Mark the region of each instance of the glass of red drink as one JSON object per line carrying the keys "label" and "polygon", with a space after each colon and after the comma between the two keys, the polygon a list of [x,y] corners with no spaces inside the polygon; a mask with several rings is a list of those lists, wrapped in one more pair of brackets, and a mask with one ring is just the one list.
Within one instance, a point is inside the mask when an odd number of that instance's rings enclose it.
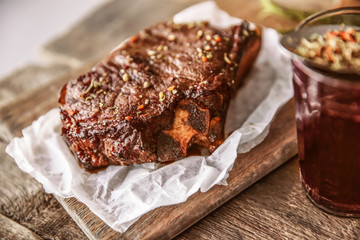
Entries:
{"label": "glass of red drink", "polygon": [[[285,39],[292,44],[296,43],[293,49],[286,47],[292,54],[294,94],[296,109],[296,118],[298,145],[298,152],[300,168],[300,177],[304,188],[310,200],[325,211],[342,216],[360,216],[360,74],[360,55],[358,58],[358,48],[347,54],[348,48],[359,47],[357,33],[360,25],[360,8],[343,8],[323,12],[315,15],[302,22],[291,37],[295,37],[299,39]],[[312,41],[304,42],[313,50],[320,50],[302,55],[307,50],[296,51],[296,44],[300,44],[299,36],[311,39],[315,32],[315,37],[326,35],[330,38],[315,39],[321,43],[313,48]],[[332,40],[332,33],[340,46],[343,39],[345,47],[341,50]],[[342,50],[345,52],[344,56],[340,56]]]}

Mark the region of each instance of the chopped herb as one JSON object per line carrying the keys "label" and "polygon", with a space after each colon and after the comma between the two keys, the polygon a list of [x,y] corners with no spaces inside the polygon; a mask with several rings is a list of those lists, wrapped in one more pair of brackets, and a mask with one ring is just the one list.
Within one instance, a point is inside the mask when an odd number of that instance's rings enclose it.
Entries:
{"label": "chopped herb", "polygon": [[169,42],[170,41],[174,41],[176,38],[174,34],[170,34],[168,37]]}
{"label": "chopped herb", "polygon": [[202,30],[198,30],[196,37],[198,39],[200,39],[203,35],[203,31]]}
{"label": "chopped herb", "polygon": [[161,101],[161,102],[165,100],[165,96],[163,92],[160,92],[159,95],[159,101]]}
{"label": "chopped herb", "polygon": [[94,82],[94,88],[97,88],[101,86],[101,83],[97,82]]}
{"label": "chopped herb", "polygon": [[147,98],[144,103],[147,105],[148,103],[149,105],[149,100]]}
{"label": "chopped herb", "polygon": [[224,53],[224,61],[229,64],[231,64],[231,61],[228,57],[226,53]]}
{"label": "chopped herb", "polygon": [[91,100],[93,97],[92,95],[87,97],[86,96],[85,101]]}
{"label": "chopped herb", "polygon": [[147,81],[143,83],[143,86],[145,89],[151,87],[151,83]]}
{"label": "chopped herb", "polygon": [[156,53],[156,51],[152,50],[147,50],[147,54],[150,56],[157,54]]}
{"label": "chopped herb", "polygon": [[85,94],[89,93],[94,86],[94,79],[91,79],[91,83],[90,84],[86,90],[83,94],[85,95]]}
{"label": "chopped herb", "polygon": [[130,80],[130,78],[128,74],[126,72],[123,76],[123,81],[126,82]]}

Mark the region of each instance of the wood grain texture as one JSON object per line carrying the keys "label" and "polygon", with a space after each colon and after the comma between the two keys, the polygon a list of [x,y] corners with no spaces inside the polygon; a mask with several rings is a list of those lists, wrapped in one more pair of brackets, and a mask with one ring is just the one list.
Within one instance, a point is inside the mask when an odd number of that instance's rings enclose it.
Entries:
{"label": "wood grain texture", "polygon": [[9,75],[1,79],[0,80],[0,107],[10,104],[12,102],[17,100],[20,95],[26,94],[31,92],[43,85],[53,80],[62,75],[68,75],[71,70],[69,66],[60,64],[53,64],[48,66],[34,65],[29,65],[15,71]]}
{"label": "wood grain texture", "polygon": [[42,238],[37,235],[23,226],[6,217],[1,214],[0,215],[0,239],[9,239],[30,240],[41,240]]}
{"label": "wood grain texture", "polygon": [[[6,239],[37,239],[41,238],[50,239],[86,239],[84,233],[78,228],[76,224],[64,210],[53,196],[45,193],[41,185],[34,179],[20,170],[12,159],[4,151],[7,142],[0,142],[0,240],[2,236]],[[15,223],[10,222],[9,219]]]}
{"label": "wood grain texture", "polygon": [[219,208],[177,237],[176,240],[209,239],[317,239],[360,239],[360,220],[357,218],[343,218],[328,214],[317,208],[307,199],[300,183],[298,172],[298,164],[297,157],[293,159],[252,186],[231,200],[225,205]]}

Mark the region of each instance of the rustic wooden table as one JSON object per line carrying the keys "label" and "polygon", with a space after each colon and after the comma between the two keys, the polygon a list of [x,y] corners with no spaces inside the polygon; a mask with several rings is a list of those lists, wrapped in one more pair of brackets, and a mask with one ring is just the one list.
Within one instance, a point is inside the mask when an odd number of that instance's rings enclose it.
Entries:
{"label": "rustic wooden table", "polygon": [[[182,0],[173,1],[159,0],[127,0],[123,1],[108,1],[95,12],[79,23],[62,36],[44,46],[42,52],[48,63],[46,66],[36,65],[25,66],[0,81],[0,235],[0,239],[84,239],[88,236],[111,239],[120,235],[85,232],[98,223],[89,215],[82,216],[82,221],[88,217],[89,228],[80,227],[74,222],[81,222],[74,213],[74,221],[59,203],[58,200],[65,206],[71,206],[63,199],[57,199],[53,196],[45,193],[40,184],[18,168],[12,159],[3,152],[11,138],[21,135],[21,129],[56,105],[57,93],[61,85],[68,79],[86,70],[120,42],[148,24],[170,18],[173,14],[198,1]],[[313,206],[303,193],[299,180],[296,157],[293,157],[283,165],[256,183],[221,206],[211,206],[215,210],[176,237],[178,239],[360,239],[360,219],[336,217],[325,213]],[[265,15],[261,12],[260,1],[232,0],[217,1],[219,6],[231,14],[266,26],[281,29],[288,29],[296,25],[296,21]],[[293,114],[292,109],[293,102],[289,102],[283,110],[283,119]],[[294,128],[293,117],[290,121],[290,128]],[[292,134],[289,138],[294,138]]]}

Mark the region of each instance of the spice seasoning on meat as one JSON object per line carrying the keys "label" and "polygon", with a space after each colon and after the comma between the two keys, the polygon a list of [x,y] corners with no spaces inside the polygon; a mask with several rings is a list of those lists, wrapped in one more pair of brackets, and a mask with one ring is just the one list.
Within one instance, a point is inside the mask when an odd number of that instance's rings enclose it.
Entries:
{"label": "spice seasoning on meat", "polygon": [[[164,162],[175,161],[186,156],[188,147],[195,142],[201,141],[202,146],[212,151],[223,141],[223,122],[213,125],[214,115],[225,119],[227,107],[233,93],[243,79],[245,70],[251,67],[260,48],[261,39],[260,32],[251,31],[248,24],[245,20],[241,25],[237,25],[230,28],[220,29],[213,28],[206,23],[194,22],[186,24],[160,23],[140,32],[111,53],[108,57],[99,63],[88,73],[71,80],[64,86],[59,99],[61,105],[62,133],[71,147],[80,146],[74,151],[81,165],[88,170],[93,170],[111,165],[127,165],[148,162]],[[183,123],[189,126],[187,132],[179,132]],[[243,34],[243,30],[249,31],[248,37]],[[91,131],[83,129],[92,126]],[[222,87],[229,83],[232,87]],[[83,132],[87,134],[86,138],[82,137]],[[201,97],[206,95],[206,101]],[[183,119],[186,114],[190,115]]]}

